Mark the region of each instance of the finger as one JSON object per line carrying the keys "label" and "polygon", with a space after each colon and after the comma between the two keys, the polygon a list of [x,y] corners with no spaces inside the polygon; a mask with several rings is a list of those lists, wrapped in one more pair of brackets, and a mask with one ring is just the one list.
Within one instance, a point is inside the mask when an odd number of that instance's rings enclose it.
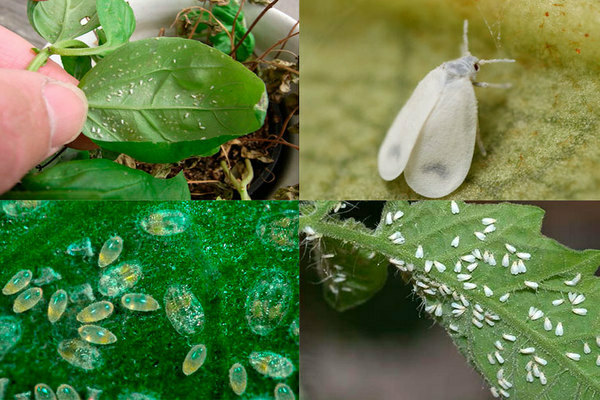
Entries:
{"label": "finger", "polygon": [[0,186],[0,193],[9,189],[16,183],[35,165],[59,149],[62,145],[75,139],[83,127],[87,112],[87,102],[82,91],[75,86],[56,80],[34,72],[5,69],[0,69],[0,140]]}
{"label": "finger", "polygon": [[[36,54],[31,50],[34,46],[22,37],[5,28],[0,25],[0,68],[7,68],[12,69],[25,70]],[[54,79],[77,85],[78,81],[57,64],[50,60],[37,71]]]}

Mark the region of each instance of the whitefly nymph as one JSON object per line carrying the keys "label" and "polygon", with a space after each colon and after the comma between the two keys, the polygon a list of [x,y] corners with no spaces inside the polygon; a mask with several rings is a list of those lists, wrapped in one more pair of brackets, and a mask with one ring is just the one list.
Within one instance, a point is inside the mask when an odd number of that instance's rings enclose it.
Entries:
{"label": "whitefly nymph", "polygon": [[[433,70],[421,81],[392,124],[379,150],[378,159],[379,174],[384,180],[391,181],[403,173],[408,184],[414,191],[423,196],[433,198],[443,197],[451,193],[460,186],[467,176],[473,155],[475,141],[478,136],[477,102],[473,86],[507,88],[509,84],[493,84],[475,81],[476,75],[481,65],[490,63],[511,62],[516,60],[504,59],[481,60],[471,54],[468,49],[468,21],[464,20],[462,57],[442,64]],[[486,155],[482,143],[478,140],[481,152]]]}

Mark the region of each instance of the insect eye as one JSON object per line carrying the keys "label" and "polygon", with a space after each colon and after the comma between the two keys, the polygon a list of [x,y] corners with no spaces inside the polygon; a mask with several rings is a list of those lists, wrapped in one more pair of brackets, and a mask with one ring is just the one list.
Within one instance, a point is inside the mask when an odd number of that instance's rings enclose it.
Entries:
{"label": "insect eye", "polygon": [[479,70],[479,65],[478,64],[474,64],[474,68],[476,72],[477,71]]}

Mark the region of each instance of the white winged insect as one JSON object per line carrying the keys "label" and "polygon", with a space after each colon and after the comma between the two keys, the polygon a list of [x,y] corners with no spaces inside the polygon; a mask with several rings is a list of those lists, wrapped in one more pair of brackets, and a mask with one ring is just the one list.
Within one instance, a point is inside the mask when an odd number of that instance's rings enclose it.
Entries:
{"label": "white winged insect", "polygon": [[[468,49],[468,21],[464,20],[462,57],[442,64],[433,70],[421,81],[392,124],[379,150],[378,159],[378,167],[380,175],[384,180],[390,181],[395,179],[403,172],[408,185],[416,192],[425,197],[436,198],[448,195],[461,185],[469,170],[473,154],[475,141],[478,135],[477,102],[473,86],[508,88],[511,84],[493,84],[474,81],[480,66],[484,64],[516,61],[511,59],[481,60],[471,55]],[[480,149],[485,156],[484,147],[478,139]]]}

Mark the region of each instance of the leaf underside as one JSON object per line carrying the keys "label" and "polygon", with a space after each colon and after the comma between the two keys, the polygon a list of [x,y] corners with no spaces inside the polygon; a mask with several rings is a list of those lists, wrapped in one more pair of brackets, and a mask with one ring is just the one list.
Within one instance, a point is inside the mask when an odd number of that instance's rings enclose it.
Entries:
{"label": "leaf underside", "polygon": [[166,38],[162,37],[143,40],[126,44],[106,57],[80,81],[80,86],[88,98],[89,106],[88,119],[84,128],[84,134],[106,149],[123,152],[143,162],[175,162],[192,155],[209,155],[214,153],[221,144],[235,137],[255,131],[262,126],[266,114],[267,100],[264,83],[255,75],[243,66],[217,50],[198,42],[177,38]]}
{"label": "leaf underside", "polygon": [[[331,238],[345,241],[346,245],[360,248],[366,254],[375,252],[386,257],[401,270],[404,277],[412,283],[415,293],[423,299],[425,310],[446,329],[459,349],[485,378],[491,386],[492,393],[502,397],[556,399],[593,399],[600,395],[600,291],[600,279],[594,275],[600,262],[600,250],[574,251],[540,234],[543,210],[530,206],[507,204],[459,204],[460,212],[452,215],[449,202],[427,201],[410,205],[404,201],[386,203],[379,227],[373,232],[346,231],[335,218],[301,218],[301,228],[308,226],[315,232],[310,238],[315,243],[324,243]],[[461,256],[472,254],[477,249],[483,259],[485,252],[494,256],[495,267],[477,258],[475,270],[469,272],[467,268],[471,263],[462,260],[460,274],[471,275],[466,281],[459,281],[455,267]],[[338,260],[335,248],[328,247],[327,263],[343,265],[334,272],[346,274],[346,279],[336,284],[335,291],[341,292],[353,282],[352,268],[343,268],[344,257]],[[477,238],[473,232],[484,232],[483,218],[494,218],[496,230],[486,234],[484,242]],[[515,253],[529,253],[532,258],[522,260],[527,272],[515,274],[511,265],[520,259]],[[441,273],[434,265],[429,272],[425,272],[426,260],[440,262],[447,269]],[[391,242],[398,231],[406,239],[403,244]],[[424,258],[415,258],[418,245],[423,246]],[[404,212],[404,216],[387,223],[398,210]],[[457,249],[450,244],[457,235],[460,239]],[[509,267],[502,266],[504,254],[508,254]],[[526,285],[525,281],[538,283],[537,290]],[[563,328],[562,337],[556,334],[559,321]],[[507,243],[517,248],[514,254],[507,250]],[[374,275],[382,268],[371,264]],[[580,357],[578,361],[568,358],[567,353]],[[475,284],[475,288],[464,287],[464,283]],[[552,302],[560,299],[564,301],[556,306]],[[507,294],[508,298],[504,303],[499,299]],[[517,339],[510,342],[511,334]]]}
{"label": "leaf underside", "polygon": [[171,179],[161,179],[155,178],[145,172],[129,168],[105,159],[72,161],[61,163],[37,175],[27,175],[18,186],[11,191],[4,194],[1,198],[12,199],[56,199],[111,200],[189,200],[191,197],[186,180],[182,173]]}
{"label": "leaf underside", "polygon": [[[95,0],[62,0],[38,1],[28,0],[28,14],[32,25],[40,35],[50,43],[56,43],[63,40],[73,39],[93,30],[99,26],[99,20],[96,11],[96,4]],[[86,18],[91,18],[83,25],[79,22]]]}

